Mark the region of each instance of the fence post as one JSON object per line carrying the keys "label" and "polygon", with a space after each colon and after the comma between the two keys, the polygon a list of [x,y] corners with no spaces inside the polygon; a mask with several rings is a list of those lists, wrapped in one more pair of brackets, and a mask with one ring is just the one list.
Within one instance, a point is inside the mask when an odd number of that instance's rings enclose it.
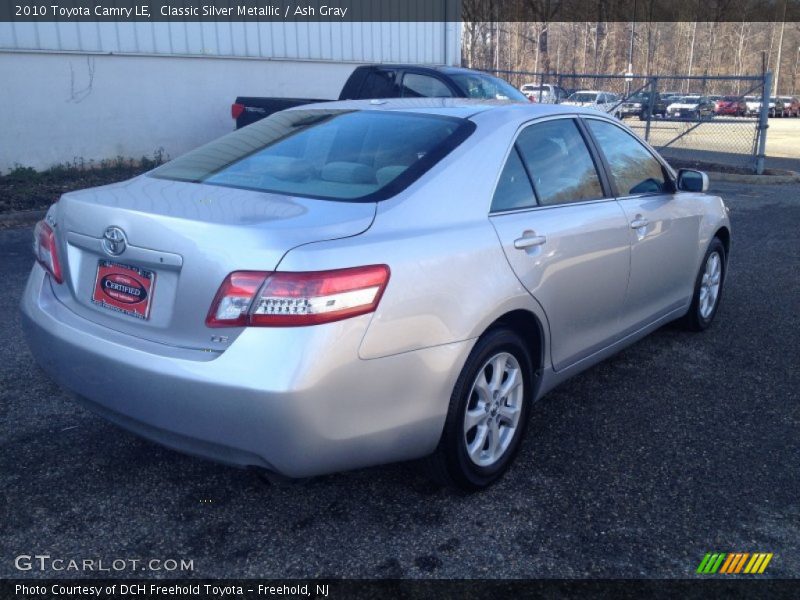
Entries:
{"label": "fence post", "polygon": [[651,123],[653,116],[653,108],[658,87],[657,83],[658,79],[657,77],[653,77],[650,82],[649,89],[650,91],[648,99],[648,104],[646,113],[645,134],[645,141],[649,142]]}
{"label": "fence post", "polygon": [[769,108],[770,92],[772,85],[772,72],[768,71],[764,75],[758,127],[758,133],[757,152],[755,166],[755,170],[756,174],[760,175],[764,173],[765,154],[765,150],[768,125],[768,114]]}

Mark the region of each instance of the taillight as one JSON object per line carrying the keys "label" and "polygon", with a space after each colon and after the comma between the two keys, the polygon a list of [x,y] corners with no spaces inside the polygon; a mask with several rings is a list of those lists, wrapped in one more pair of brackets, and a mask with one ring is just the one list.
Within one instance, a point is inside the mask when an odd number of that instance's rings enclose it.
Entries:
{"label": "taillight", "polygon": [[33,249],[37,260],[50,274],[57,283],[62,283],[62,273],[58,257],[55,234],[51,226],[44,221],[39,221],[36,225],[34,231],[34,240]]}
{"label": "taillight", "polygon": [[260,272],[244,271],[231,273],[224,281],[214,299],[206,320],[208,327],[254,326],[277,327],[312,325],[336,321],[369,313],[375,311],[388,282],[391,273],[387,265],[372,265],[361,267],[315,272]]}
{"label": "taillight", "polygon": [[528,95],[529,102],[534,103],[536,103],[537,102],[535,97],[534,95],[530,95],[529,97]]}
{"label": "taillight", "polygon": [[233,119],[237,119],[243,113],[245,109],[245,105],[240,103],[233,103],[231,106],[231,115]]}

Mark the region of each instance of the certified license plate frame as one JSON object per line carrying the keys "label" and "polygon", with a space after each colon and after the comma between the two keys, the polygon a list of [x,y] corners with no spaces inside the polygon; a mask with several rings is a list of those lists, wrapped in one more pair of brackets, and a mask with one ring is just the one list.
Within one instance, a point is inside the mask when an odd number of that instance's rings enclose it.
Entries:
{"label": "certified license plate frame", "polygon": [[[156,279],[156,272],[132,265],[104,259],[100,259],[97,266],[91,299],[92,303],[103,308],[134,318],[144,321],[149,320]],[[136,300],[143,295],[145,297]]]}

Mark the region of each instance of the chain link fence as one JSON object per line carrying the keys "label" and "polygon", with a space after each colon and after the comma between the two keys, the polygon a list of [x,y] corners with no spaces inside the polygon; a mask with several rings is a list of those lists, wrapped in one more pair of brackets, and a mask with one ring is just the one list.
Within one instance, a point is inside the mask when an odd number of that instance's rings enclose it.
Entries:
{"label": "chain link fence", "polygon": [[486,70],[507,80],[525,93],[532,102],[573,104],[595,108],[613,115],[622,120],[677,166],[710,165],[720,168],[746,169],[761,174],[763,170],[768,117],[800,117],[800,110],[777,98],[770,98],[771,74],[734,76],[695,76],[681,75],[659,76],[558,73],[541,73],[501,70]]}

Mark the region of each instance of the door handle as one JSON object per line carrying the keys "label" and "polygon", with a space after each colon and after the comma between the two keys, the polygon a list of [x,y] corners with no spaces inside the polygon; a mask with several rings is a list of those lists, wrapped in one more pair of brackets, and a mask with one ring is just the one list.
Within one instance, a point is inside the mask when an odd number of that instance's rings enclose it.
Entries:
{"label": "door handle", "polygon": [[649,223],[648,219],[639,217],[633,220],[630,224],[631,228],[634,229],[639,229],[647,226]]}
{"label": "door handle", "polygon": [[540,246],[546,243],[546,236],[535,236],[537,235],[528,236],[522,235],[524,236],[519,238],[514,241],[514,247],[517,249],[526,249],[537,246]]}

